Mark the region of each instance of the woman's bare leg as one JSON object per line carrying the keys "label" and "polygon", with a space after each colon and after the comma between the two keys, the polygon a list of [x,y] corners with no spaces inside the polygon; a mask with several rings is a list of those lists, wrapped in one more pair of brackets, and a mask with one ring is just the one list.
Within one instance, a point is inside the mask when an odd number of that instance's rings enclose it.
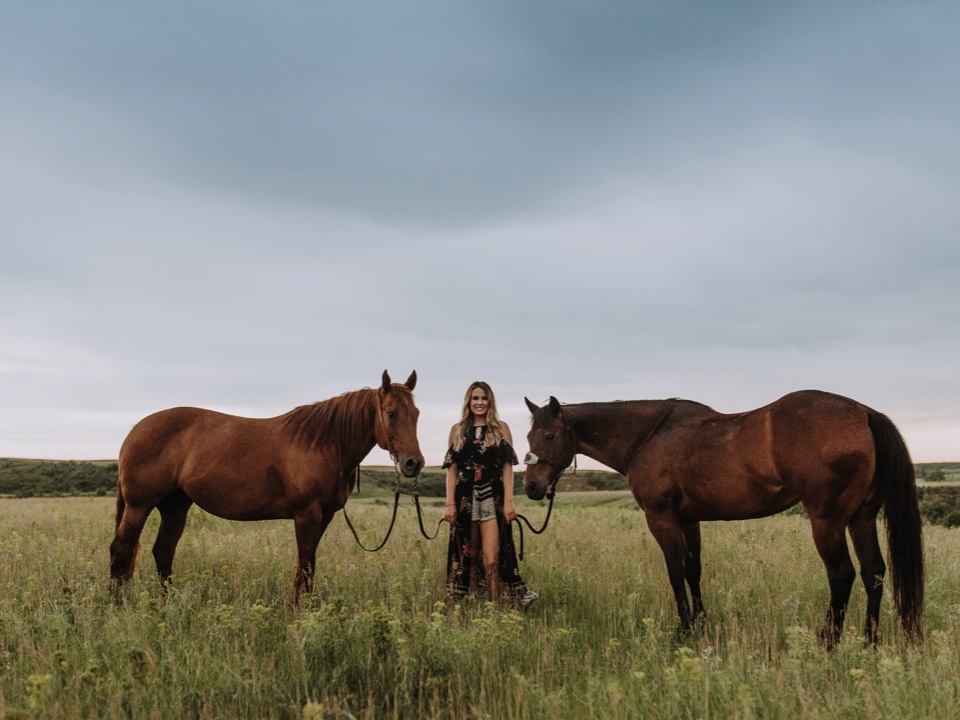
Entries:
{"label": "woman's bare leg", "polygon": [[482,560],[486,578],[489,600],[496,603],[500,598],[500,583],[498,563],[499,549],[499,531],[496,518],[479,522],[482,546]]}

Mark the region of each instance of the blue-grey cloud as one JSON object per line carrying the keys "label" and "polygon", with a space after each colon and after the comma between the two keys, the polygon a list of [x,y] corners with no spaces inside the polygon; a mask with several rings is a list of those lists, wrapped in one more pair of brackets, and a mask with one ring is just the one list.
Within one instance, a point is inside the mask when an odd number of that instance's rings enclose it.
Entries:
{"label": "blue-grey cloud", "polygon": [[908,440],[929,457],[960,453],[960,390],[952,366],[960,324],[957,113],[960,51],[951,37],[960,9],[948,3],[733,3],[417,3],[130,4],[10,4],[0,28],[0,196],[3,255],[0,274],[0,454],[111,455],[136,417],[172,404],[200,404],[263,415],[376,382],[384,366],[400,377],[417,368],[428,459],[439,451],[468,381],[491,380],[518,436],[527,422],[521,397],[574,401],[683,395],[736,412],[798,387],[816,386],[856,396],[907,422]]}

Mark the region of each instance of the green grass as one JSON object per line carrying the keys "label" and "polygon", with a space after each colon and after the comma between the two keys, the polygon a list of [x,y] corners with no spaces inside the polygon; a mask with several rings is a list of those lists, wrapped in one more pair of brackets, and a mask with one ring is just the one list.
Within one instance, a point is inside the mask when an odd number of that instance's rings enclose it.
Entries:
{"label": "green grass", "polygon": [[[286,605],[296,559],[291,522],[231,523],[193,510],[177,557],[175,583],[164,601],[155,585],[150,549],[158,522],[149,520],[136,574],[120,607],[111,602],[106,575],[114,512],[109,498],[0,500],[0,717],[13,718],[708,718],[952,718],[960,699],[960,529],[926,528],[927,575],[926,641],[917,649],[904,644],[888,597],[883,601],[882,643],[876,651],[862,646],[864,592],[855,586],[843,641],[829,654],[815,641],[828,598],[826,579],[803,517],[704,524],[704,597],[709,617],[694,636],[681,642],[675,636],[675,610],[660,552],[646,529],[643,515],[623,492],[559,494],[548,532],[527,538],[523,574],[542,599],[527,614],[473,600],[455,606],[444,602],[443,573],[445,542],[421,540],[409,499],[404,499],[394,534],[382,553],[362,553],[339,517],[321,540],[316,593],[296,610]],[[390,503],[380,498],[349,502],[351,517],[366,543],[380,539],[389,519]],[[546,507],[521,498],[519,510],[539,525]],[[435,500],[425,503],[428,525],[434,525],[441,509]]]}

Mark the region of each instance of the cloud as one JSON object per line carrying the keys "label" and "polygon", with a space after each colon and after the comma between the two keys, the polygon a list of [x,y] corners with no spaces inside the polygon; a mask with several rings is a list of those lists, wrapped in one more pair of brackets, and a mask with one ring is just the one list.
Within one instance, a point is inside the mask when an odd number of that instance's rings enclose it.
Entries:
{"label": "cloud", "polygon": [[730,4],[424,3],[190,5],[88,7],[17,5],[0,31],[0,135],[3,259],[0,270],[1,455],[47,446],[51,455],[79,452],[87,437],[94,457],[119,441],[135,417],[173,404],[199,404],[261,416],[377,382],[384,366],[399,377],[417,368],[427,457],[445,442],[467,383],[476,378],[491,380],[518,438],[527,424],[522,396],[580,401],[681,395],[738,412],[802,386],[836,390],[917,424],[927,452],[960,453],[956,436],[922,424],[925,411],[951,425],[960,392],[950,363],[960,323],[956,98],[960,53],[948,30],[960,10],[951,4]]}

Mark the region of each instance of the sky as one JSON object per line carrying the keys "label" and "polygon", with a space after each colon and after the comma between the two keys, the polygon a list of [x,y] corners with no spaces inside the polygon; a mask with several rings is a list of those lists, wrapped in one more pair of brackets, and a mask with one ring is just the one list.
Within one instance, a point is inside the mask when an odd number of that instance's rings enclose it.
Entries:
{"label": "sky", "polygon": [[[530,422],[524,400],[575,402],[683,397],[732,413],[759,407],[793,390],[816,388],[852,397],[892,417],[918,462],[960,461],[960,46],[957,2],[613,2],[609,0],[279,2],[208,1],[153,3],[10,0],[0,16],[0,457],[95,459],[116,457],[125,435],[140,418],[166,407],[189,405],[263,418],[379,382],[384,368],[399,382],[416,369],[420,442],[428,464],[439,464],[470,381],[489,381],[521,454]],[[366,463],[384,464],[387,453],[375,448]]]}

